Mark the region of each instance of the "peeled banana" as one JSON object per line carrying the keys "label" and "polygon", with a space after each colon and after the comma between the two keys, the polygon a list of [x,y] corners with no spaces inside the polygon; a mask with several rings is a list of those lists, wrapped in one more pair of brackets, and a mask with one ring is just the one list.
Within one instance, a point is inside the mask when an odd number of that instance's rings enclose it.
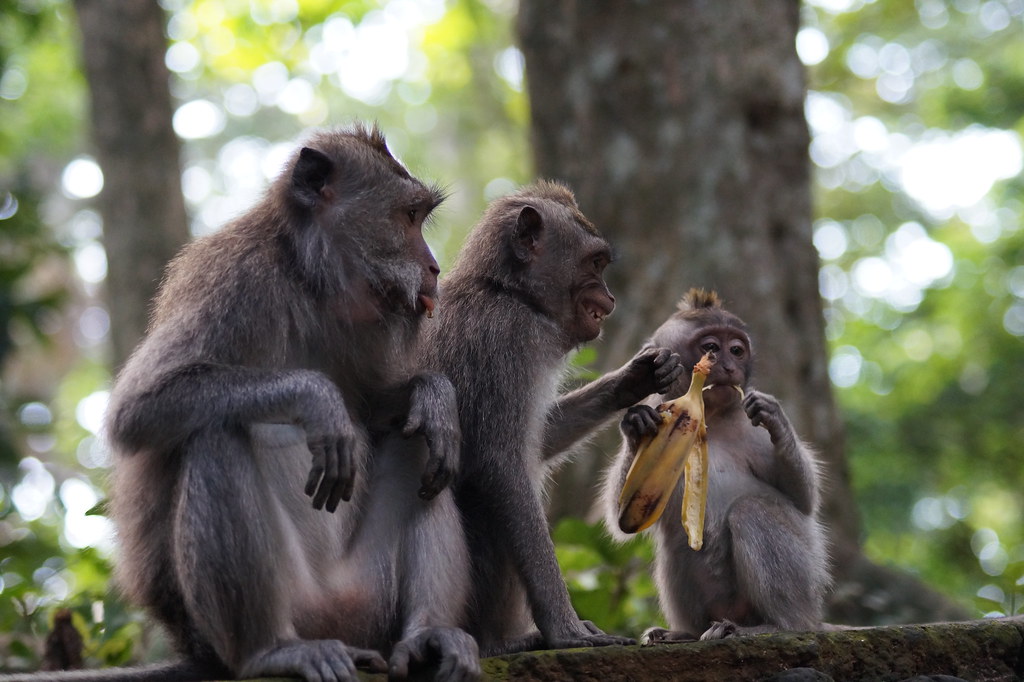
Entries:
{"label": "peeled banana", "polygon": [[635,533],[647,528],[660,518],[671,495],[685,471],[682,519],[690,546],[697,551],[702,547],[708,471],[707,437],[702,390],[706,379],[715,361],[714,353],[707,353],[694,367],[689,388],[686,395],[659,405],[658,410],[662,422],[656,434],[641,441],[637,453],[627,474],[619,499],[619,528],[626,533]]}

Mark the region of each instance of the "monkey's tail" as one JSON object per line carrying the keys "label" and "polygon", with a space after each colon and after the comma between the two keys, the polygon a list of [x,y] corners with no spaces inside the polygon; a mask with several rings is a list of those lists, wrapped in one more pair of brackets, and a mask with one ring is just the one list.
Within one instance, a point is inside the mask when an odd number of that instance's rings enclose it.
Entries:
{"label": "monkey's tail", "polygon": [[224,671],[190,661],[174,661],[145,666],[67,671],[53,671],[18,674],[0,674],[0,682],[202,682],[230,678]]}

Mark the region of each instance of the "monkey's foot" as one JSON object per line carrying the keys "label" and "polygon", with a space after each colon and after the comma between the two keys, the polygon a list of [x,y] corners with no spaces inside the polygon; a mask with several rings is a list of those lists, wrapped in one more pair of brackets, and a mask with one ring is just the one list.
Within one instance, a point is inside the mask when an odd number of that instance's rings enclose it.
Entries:
{"label": "monkey's foot", "polygon": [[545,646],[550,649],[593,647],[623,645],[632,645],[637,643],[635,639],[614,635],[606,634],[590,621],[577,621],[583,626],[583,630],[563,633],[545,637]]}
{"label": "monkey's foot", "polygon": [[690,633],[683,631],[673,631],[658,627],[650,627],[641,634],[640,641],[640,646],[653,646],[666,643],[688,642],[697,641],[698,638]]}
{"label": "monkey's foot", "polygon": [[734,623],[727,620],[713,622],[710,628],[701,635],[700,640],[707,640],[724,639],[737,633],[739,627]]}
{"label": "monkey's foot", "polygon": [[387,672],[387,666],[380,654],[376,651],[346,646],[338,640],[297,640],[282,644],[257,655],[244,665],[239,674],[240,678],[260,677],[299,676],[306,680],[348,682],[358,680],[356,669],[360,668],[373,672]]}
{"label": "monkey's foot", "polygon": [[454,682],[479,680],[482,676],[477,643],[469,634],[462,630],[454,628],[429,628],[416,633],[397,643],[393,649],[390,659],[388,672],[391,679],[406,679],[409,675],[410,663],[417,665],[435,661],[439,665],[434,679],[441,680],[450,680]]}

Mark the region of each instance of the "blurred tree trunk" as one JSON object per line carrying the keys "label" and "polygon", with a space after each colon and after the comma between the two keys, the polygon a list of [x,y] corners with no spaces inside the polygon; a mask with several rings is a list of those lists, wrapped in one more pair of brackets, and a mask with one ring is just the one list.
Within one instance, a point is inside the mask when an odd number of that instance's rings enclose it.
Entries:
{"label": "blurred tree trunk", "polygon": [[[718,289],[728,307],[749,324],[757,357],[755,385],[779,397],[799,433],[818,448],[828,483],[823,514],[831,530],[835,562],[840,571],[860,562],[858,515],[845,460],[842,423],[831,392],[822,307],[818,289],[818,256],[812,243],[809,135],[804,117],[805,71],[794,50],[800,9],[797,0],[749,3],[682,1],[669,3],[520,1],[518,30],[525,60],[532,115],[532,141],[538,176],[565,180],[575,191],[582,209],[612,242],[619,256],[607,275],[618,305],[597,348],[603,371],[619,365],[672,313],[680,296],[692,286]],[[585,514],[604,455],[583,456],[560,476],[558,490],[552,496],[553,514]],[[598,441],[604,453],[614,450],[616,439]]]}
{"label": "blurred tree trunk", "polygon": [[111,2],[104,0],[74,0],[82,39],[83,63],[91,94],[92,133],[96,156],[104,175],[104,187],[99,199],[108,264],[106,291],[110,316],[114,368],[120,366],[145,332],[150,302],[159,283],[166,263],[190,237],[180,182],[179,143],[171,125],[172,113],[168,71],[164,59],[167,45],[164,30],[165,16],[159,4],[151,1]]}

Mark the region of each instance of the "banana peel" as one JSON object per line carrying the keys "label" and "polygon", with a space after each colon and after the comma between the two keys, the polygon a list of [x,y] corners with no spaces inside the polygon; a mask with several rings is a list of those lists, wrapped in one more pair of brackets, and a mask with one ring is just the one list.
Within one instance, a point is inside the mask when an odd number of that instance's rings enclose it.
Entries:
{"label": "banana peel", "polygon": [[704,519],[707,493],[708,463],[707,430],[704,417],[703,390],[705,381],[715,361],[714,353],[708,353],[694,366],[689,389],[685,395],[658,406],[661,423],[657,433],[642,440],[626,477],[619,499],[619,528],[626,533],[636,533],[649,527],[660,518],[681,477],[685,474],[682,520],[691,548],[698,550],[702,547]]}

